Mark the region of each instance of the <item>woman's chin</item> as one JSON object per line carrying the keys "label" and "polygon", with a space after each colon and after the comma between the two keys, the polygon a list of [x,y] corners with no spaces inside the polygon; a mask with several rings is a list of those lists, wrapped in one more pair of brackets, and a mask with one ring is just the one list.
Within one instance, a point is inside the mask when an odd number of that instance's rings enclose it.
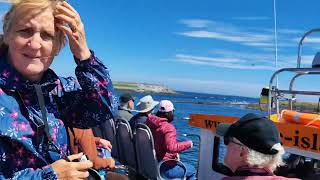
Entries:
{"label": "woman's chin", "polygon": [[45,71],[44,68],[27,68],[25,69],[20,73],[25,77],[25,78],[32,81],[36,81],[40,80],[42,76],[44,71]]}

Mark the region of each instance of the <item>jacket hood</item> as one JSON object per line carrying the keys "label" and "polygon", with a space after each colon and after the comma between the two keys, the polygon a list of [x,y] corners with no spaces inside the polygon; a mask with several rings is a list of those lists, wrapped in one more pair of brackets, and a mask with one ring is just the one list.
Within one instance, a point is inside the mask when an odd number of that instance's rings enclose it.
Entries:
{"label": "jacket hood", "polygon": [[[25,78],[13,67],[9,64],[7,60],[6,55],[2,55],[0,58],[0,86],[13,90],[22,91],[34,89],[33,85],[36,83],[30,81]],[[51,91],[57,84],[58,76],[51,69],[47,69],[49,70],[45,71],[43,76],[39,84],[42,86],[43,91]]]}
{"label": "jacket hood", "polygon": [[166,118],[161,118],[154,115],[150,115],[147,120],[148,126],[152,129],[156,129],[160,127],[163,123],[168,123]]}

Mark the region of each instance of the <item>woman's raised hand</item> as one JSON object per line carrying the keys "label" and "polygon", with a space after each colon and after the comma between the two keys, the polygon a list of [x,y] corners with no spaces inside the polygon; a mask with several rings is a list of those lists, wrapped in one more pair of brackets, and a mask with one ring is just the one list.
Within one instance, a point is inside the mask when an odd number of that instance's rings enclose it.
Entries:
{"label": "woman's raised hand", "polygon": [[88,59],[91,55],[91,53],[87,45],[85,34],[84,26],[81,20],[79,13],[69,4],[65,1],[61,2],[63,3],[57,5],[56,8],[54,15],[58,20],[56,24],[57,27],[61,30],[68,36],[70,48],[74,56],[81,60],[83,60]]}
{"label": "woman's raised hand", "polygon": [[[88,177],[89,176],[89,172],[87,170],[93,166],[93,163],[90,161],[78,162],[67,162],[66,160],[62,159],[59,160],[51,164],[52,169],[54,170],[57,175],[58,179],[84,179]],[[76,159],[80,159],[82,157],[83,153],[78,153],[80,154],[76,154],[68,156],[68,160],[72,161]]]}

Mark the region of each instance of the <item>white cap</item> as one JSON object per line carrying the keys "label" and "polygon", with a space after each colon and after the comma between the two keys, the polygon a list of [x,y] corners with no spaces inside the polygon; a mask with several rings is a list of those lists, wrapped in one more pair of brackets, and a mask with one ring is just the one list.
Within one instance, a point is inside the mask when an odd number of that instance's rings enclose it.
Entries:
{"label": "white cap", "polygon": [[168,100],[163,100],[161,101],[160,101],[159,105],[159,109],[157,109],[161,112],[170,112],[174,110],[174,107],[172,102]]}

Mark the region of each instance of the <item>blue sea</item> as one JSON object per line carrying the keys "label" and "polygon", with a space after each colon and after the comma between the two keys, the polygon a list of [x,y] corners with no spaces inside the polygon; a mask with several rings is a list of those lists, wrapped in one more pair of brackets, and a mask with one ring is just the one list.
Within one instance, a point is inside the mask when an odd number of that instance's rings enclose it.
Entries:
{"label": "blue sea", "polygon": [[[180,141],[186,140],[189,138],[193,141],[194,147],[181,153],[180,156],[182,162],[187,162],[197,167],[198,155],[199,149],[199,142],[198,138],[186,137],[181,134],[185,133],[194,134],[200,135],[200,130],[197,128],[189,126],[187,118],[188,118],[190,114],[196,113],[203,114],[211,114],[233,116],[240,117],[248,113],[255,113],[262,114],[264,113],[258,110],[247,109],[245,105],[246,104],[258,103],[258,99],[238,96],[217,95],[211,94],[195,93],[187,92],[177,92],[180,94],[174,95],[151,94],[154,99],[158,101],[163,100],[168,100],[172,101],[175,107],[175,118],[173,122],[177,130],[177,139]],[[136,103],[140,100],[139,99],[148,94],[140,93],[131,93]],[[119,91],[118,94],[122,94]]]}

